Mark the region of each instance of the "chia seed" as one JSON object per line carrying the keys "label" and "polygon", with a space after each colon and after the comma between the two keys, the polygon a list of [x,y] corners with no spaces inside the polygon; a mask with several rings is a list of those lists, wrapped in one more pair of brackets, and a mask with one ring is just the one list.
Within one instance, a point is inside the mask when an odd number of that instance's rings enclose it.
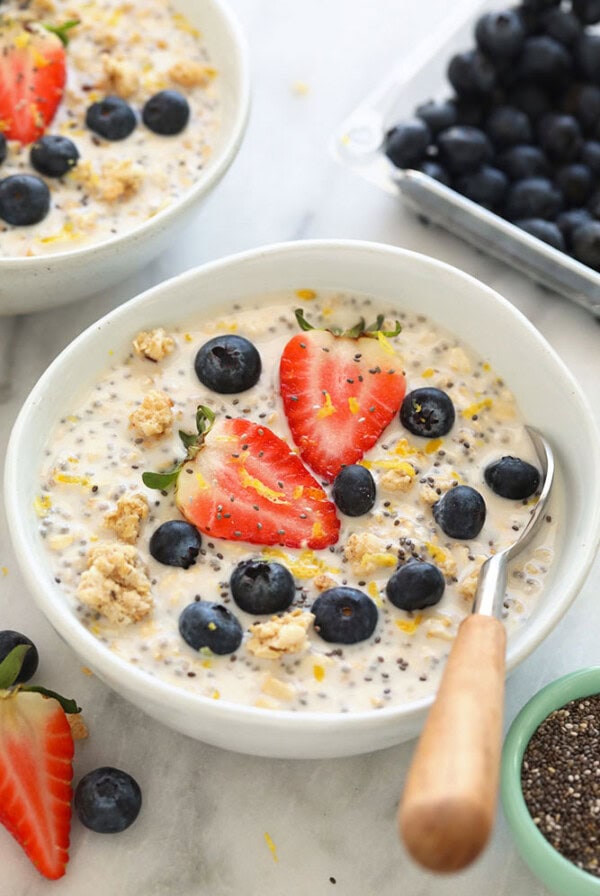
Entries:
{"label": "chia seed", "polygon": [[600,695],[593,695],[570,702],[550,714],[539,726],[529,742],[524,755],[521,772],[521,783],[524,799],[535,825],[550,844],[566,859],[581,869],[600,878]]}

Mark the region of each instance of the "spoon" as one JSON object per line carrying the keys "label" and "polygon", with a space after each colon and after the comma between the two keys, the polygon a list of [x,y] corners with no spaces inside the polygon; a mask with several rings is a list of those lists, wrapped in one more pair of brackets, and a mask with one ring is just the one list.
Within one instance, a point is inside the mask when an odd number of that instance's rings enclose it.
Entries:
{"label": "spoon", "polygon": [[543,519],[554,476],[554,459],[552,449],[544,437],[534,429],[527,427],[542,468],[543,484],[537,504],[519,538],[512,545],[492,556],[481,566],[472,613],[461,622],[433,705],[427,718],[408,773],[398,815],[399,831],[410,855],[424,868],[441,873],[457,871],[469,865],[480,853],[487,842],[493,826],[497,799],[502,737],[506,633],[500,618],[506,589],[508,562],[529,544]]}

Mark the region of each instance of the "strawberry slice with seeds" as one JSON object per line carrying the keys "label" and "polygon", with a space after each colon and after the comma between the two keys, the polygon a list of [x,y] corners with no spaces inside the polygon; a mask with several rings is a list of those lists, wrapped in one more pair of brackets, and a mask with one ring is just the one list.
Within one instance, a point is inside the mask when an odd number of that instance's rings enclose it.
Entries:
{"label": "strawberry slice with seeds", "polygon": [[291,432],[303,460],[323,479],[332,482],[343,466],[356,463],[374,445],[400,408],[407,385],[399,361],[388,338],[396,335],[401,330],[398,323],[393,331],[382,331],[383,321],[381,315],[370,328],[361,320],[357,326],[347,331],[314,329],[304,319],[302,309],[297,309],[296,317],[304,332],[297,334],[286,344],[280,360],[280,391]]}
{"label": "strawberry slice with seeds", "polygon": [[0,130],[6,139],[18,141],[24,145],[30,144],[43,134],[53,119],[63,94],[66,77],[66,57],[63,34],[58,28],[54,33],[42,25],[32,24],[23,25],[16,22],[2,22],[0,26]]}
{"label": "strawberry slice with seeds", "polygon": [[[41,874],[50,879],[58,879],[64,875],[68,859],[71,816],[73,739],[65,710],[58,695],[49,696],[52,692],[30,686],[8,686],[6,673],[18,652],[24,650],[22,646],[14,649],[0,666],[0,722],[0,821],[18,842]],[[68,711],[74,711],[75,706],[71,705]],[[69,706],[73,701],[63,701]]]}
{"label": "strawberry slice with seeds", "polygon": [[200,407],[197,416],[198,436],[180,435],[188,451],[187,459],[165,474],[144,473],[143,480],[148,487],[164,488],[177,481],[176,502],[183,516],[209,537],[265,545],[281,545],[293,548],[309,547],[315,549],[327,547],[337,542],[340,524],[334,505],[321,487],[287,443],[266,427],[241,418],[214,420],[214,415],[209,409]]}

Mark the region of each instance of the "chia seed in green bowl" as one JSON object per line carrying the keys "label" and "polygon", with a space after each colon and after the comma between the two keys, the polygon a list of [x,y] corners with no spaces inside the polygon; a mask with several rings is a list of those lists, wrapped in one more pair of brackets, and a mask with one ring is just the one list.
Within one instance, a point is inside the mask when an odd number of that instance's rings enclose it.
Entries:
{"label": "chia seed in green bowl", "polygon": [[600,896],[600,667],[591,667],[565,675],[540,690],[522,709],[510,727],[503,749],[501,789],[503,808],[518,850],[533,873],[557,896]]}

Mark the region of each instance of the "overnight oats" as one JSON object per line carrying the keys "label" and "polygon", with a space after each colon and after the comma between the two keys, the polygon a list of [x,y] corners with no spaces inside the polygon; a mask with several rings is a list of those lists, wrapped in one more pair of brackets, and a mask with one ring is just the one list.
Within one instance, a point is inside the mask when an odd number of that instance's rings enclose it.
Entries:
{"label": "overnight oats", "polygon": [[[36,507],[52,573],[80,620],[108,649],[150,675],[205,697],[269,709],[352,712],[400,705],[433,694],[460,622],[470,612],[479,570],[486,557],[516,541],[538,499],[540,478],[534,449],[512,394],[490,365],[456,337],[415,312],[394,312],[371,297],[300,289],[235,306],[210,321],[202,318],[128,334],[126,346],[114,346],[113,365],[50,434]],[[531,616],[553,556],[554,524],[548,515],[540,535],[526,557],[511,567],[503,614],[509,637]]]}
{"label": "overnight oats", "polygon": [[219,75],[199,32],[168,0],[145,0],[141,3],[106,0],[77,3],[66,0],[4,0],[0,10],[0,259],[59,253],[95,244],[132,231],[186,194],[199,180],[216,144],[220,128]]}

